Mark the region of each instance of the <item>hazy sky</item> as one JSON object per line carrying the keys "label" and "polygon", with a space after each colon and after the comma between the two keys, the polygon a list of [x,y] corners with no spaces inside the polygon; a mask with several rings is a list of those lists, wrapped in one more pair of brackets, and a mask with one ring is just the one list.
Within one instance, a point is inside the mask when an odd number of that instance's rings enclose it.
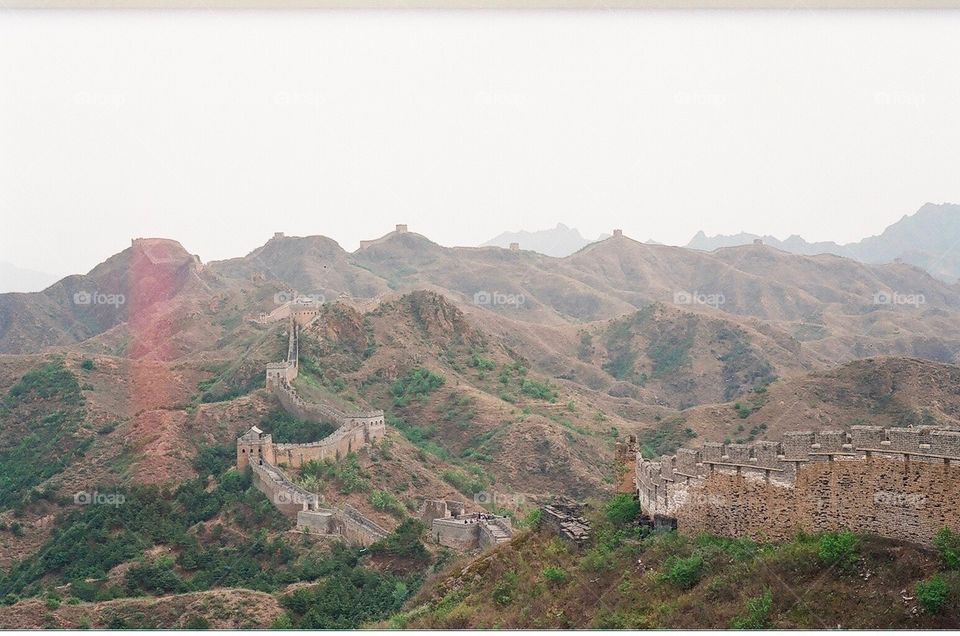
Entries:
{"label": "hazy sky", "polygon": [[960,13],[571,13],[110,13],[0,12],[0,261],[57,274],[86,271],[139,236],[174,237],[205,261],[246,254],[277,232],[329,235],[349,250],[403,222],[443,245],[477,244],[505,230],[540,229],[564,222],[590,238],[619,226],[631,237],[684,245],[699,228],[710,234],[746,231],[846,242],[876,233],[925,202],[960,201]]}

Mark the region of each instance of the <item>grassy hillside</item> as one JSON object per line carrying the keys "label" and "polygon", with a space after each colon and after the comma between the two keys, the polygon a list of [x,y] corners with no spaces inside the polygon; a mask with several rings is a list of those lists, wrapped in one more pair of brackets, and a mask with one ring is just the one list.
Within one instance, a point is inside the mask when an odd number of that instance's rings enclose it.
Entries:
{"label": "grassy hillside", "polygon": [[389,626],[413,628],[836,628],[956,628],[960,623],[960,535],[944,533],[938,552],[928,552],[909,545],[841,531],[797,538],[784,543],[762,543],[711,536],[685,537],[673,531],[652,533],[630,521],[638,509],[628,496],[619,496],[589,511],[595,543],[578,552],[545,530],[531,530],[470,563],[458,562],[434,580],[389,621]]}

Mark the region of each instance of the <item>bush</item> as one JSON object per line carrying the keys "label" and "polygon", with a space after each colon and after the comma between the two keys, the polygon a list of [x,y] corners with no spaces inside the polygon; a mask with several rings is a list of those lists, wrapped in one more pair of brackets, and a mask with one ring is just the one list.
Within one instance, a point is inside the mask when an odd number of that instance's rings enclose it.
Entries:
{"label": "bush", "polygon": [[858,556],[859,539],[856,535],[848,530],[843,530],[838,532],[829,532],[822,534],[819,540],[818,556],[825,564],[844,568],[848,568],[854,565]]}
{"label": "bush", "polygon": [[627,524],[636,518],[640,511],[640,506],[638,502],[634,500],[631,494],[625,493],[621,493],[611,498],[606,505],[606,514],[608,519],[613,523],[619,525]]}
{"label": "bush", "polygon": [[84,370],[89,371],[95,369],[95,364],[93,360],[88,358],[83,358],[79,366]]}
{"label": "bush", "polygon": [[135,565],[128,570],[125,577],[127,588],[132,592],[140,591],[160,594],[165,593],[186,591],[186,584],[172,569],[172,560],[161,558],[154,562],[142,562]]}
{"label": "bush", "polygon": [[492,593],[492,598],[497,605],[504,606],[508,606],[513,602],[519,580],[519,577],[513,572],[507,572],[494,589]]}
{"label": "bush", "polygon": [[194,468],[200,477],[205,478],[209,475],[219,476],[234,465],[236,461],[236,444],[220,444],[201,447],[192,462]]}
{"label": "bush", "polygon": [[306,443],[318,441],[332,434],[338,428],[332,423],[302,420],[292,416],[281,409],[274,409],[262,418],[260,422],[260,428],[271,434],[274,442],[291,443]]}
{"label": "bush", "polygon": [[555,566],[548,566],[543,569],[543,576],[550,582],[556,584],[563,584],[567,579],[567,575],[566,571],[559,567]]}
{"label": "bush", "polygon": [[369,495],[369,501],[372,506],[378,510],[387,512],[396,517],[401,518],[406,516],[404,507],[398,502],[394,496],[387,492],[382,490],[373,490]]}
{"label": "bush", "polygon": [[406,519],[389,535],[371,546],[371,552],[411,558],[419,560],[426,560],[430,557],[420,538],[426,528],[421,521],[414,519]]}
{"label": "bush", "polygon": [[749,598],[746,602],[746,615],[733,618],[731,624],[731,628],[740,630],[745,629],[763,629],[769,627],[769,616],[772,606],[772,593],[768,590],[759,596]]}
{"label": "bush", "polygon": [[929,579],[917,583],[915,587],[915,594],[918,601],[925,612],[932,614],[939,613],[946,603],[948,597],[949,591],[945,578],[942,575],[938,574]]}
{"label": "bush", "polygon": [[532,397],[552,402],[557,399],[557,393],[546,384],[533,380],[523,379],[521,385],[521,392]]}
{"label": "bush", "polygon": [[667,581],[681,589],[690,589],[696,585],[701,576],[704,564],[703,557],[698,554],[694,554],[685,558],[673,556],[669,557],[665,563],[665,571],[661,575],[661,579]]}
{"label": "bush", "polygon": [[945,567],[949,569],[960,569],[960,533],[956,533],[945,527],[938,532],[934,539],[934,544]]}
{"label": "bush", "polygon": [[209,620],[201,616],[193,616],[184,624],[184,629],[191,630],[205,630],[210,628]]}
{"label": "bush", "polygon": [[405,375],[397,379],[391,386],[391,392],[394,397],[394,401],[397,406],[404,406],[412,399],[422,398],[444,384],[445,380],[443,376],[435,373],[426,368],[420,367],[410,371]]}

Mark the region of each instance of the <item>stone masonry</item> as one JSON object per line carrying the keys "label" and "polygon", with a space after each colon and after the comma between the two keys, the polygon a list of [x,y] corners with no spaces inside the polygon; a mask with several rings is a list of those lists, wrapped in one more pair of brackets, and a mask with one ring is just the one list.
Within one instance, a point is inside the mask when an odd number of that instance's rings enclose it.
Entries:
{"label": "stone masonry", "polygon": [[844,528],[927,545],[940,528],[960,529],[960,431],[929,428],[888,428],[855,425],[850,431],[793,432],[785,434],[782,442],[759,441],[752,444],[708,443],[698,450],[681,448],[675,454],[653,462],[636,455],[636,492],[644,514],[674,518],[680,532],[707,532],[728,536],[745,536],[757,539],[787,539],[798,531],[811,532]]}
{"label": "stone masonry", "polygon": [[512,522],[509,518],[488,513],[464,513],[464,503],[444,500],[426,500],[423,506],[421,518],[430,525],[432,538],[436,544],[461,550],[481,549],[509,541],[513,534]]}
{"label": "stone masonry", "polygon": [[384,414],[382,410],[347,414],[332,404],[306,402],[290,383],[298,376],[299,360],[299,329],[320,315],[314,307],[296,307],[286,317],[289,321],[288,353],[284,362],[267,364],[266,385],[287,412],[300,419],[327,420],[337,424],[338,428],[324,439],[304,444],[276,444],[271,436],[254,426],[237,439],[237,468],[251,466],[254,477],[253,483],[284,514],[296,518],[298,528],[323,535],[339,535],[364,546],[386,536],[385,530],[350,506],[324,507],[319,496],[293,484],[278,466],[282,465],[298,467],[311,460],[340,459],[383,437],[385,430]]}

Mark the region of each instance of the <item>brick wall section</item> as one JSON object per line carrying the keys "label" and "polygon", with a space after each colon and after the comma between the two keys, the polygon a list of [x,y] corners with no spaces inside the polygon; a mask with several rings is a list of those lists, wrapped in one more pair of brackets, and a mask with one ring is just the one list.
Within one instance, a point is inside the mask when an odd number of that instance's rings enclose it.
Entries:
{"label": "brick wall section", "polygon": [[636,457],[636,491],[644,514],[675,517],[681,532],[707,532],[729,536],[778,539],[789,538],[799,530],[814,531],[844,528],[927,545],[941,527],[960,528],[960,431],[919,428],[889,428],[856,426],[848,433],[836,431],[786,433],[782,442],[761,441],[750,445],[709,443],[698,449],[679,449],[676,455],[650,461]]}

